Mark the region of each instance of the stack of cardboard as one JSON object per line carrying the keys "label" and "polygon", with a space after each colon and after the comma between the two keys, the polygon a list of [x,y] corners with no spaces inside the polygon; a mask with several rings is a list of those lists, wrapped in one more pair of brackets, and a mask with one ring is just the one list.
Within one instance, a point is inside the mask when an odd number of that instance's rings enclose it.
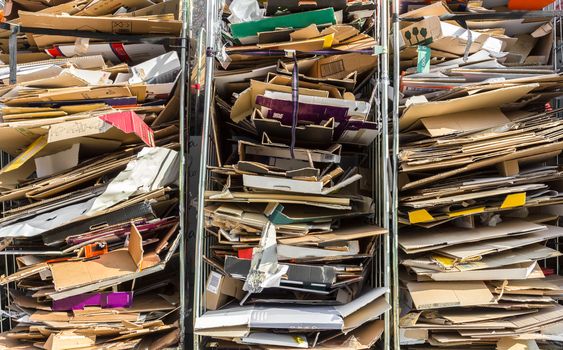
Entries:
{"label": "stack of cardboard", "polygon": [[[8,265],[0,280],[10,297],[2,316],[11,318],[13,329],[0,335],[0,349],[131,349],[141,346],[157,350],[175,344],[179,333],[177,321],[178,299],[177,270],[165,266],[175,255],[179,240],[178,197],[177,184],[180,159],[178,139],[178,110],[179,88],[175,85],[181,67],[178,52],[165,50],[163,45],[108,42],[98,35],[95,40],[50,34],[21,33],[16,84],[10,85],[8,65],[0,66],[0,115],[0,149],[12,159],[0,169],[0,200],[5,208],[0,223],[2,254],[15,256],[15,266]],[[131,34],[179,37],[181,22],[175,19],[178,2],[124,1],[14,1],[8,3],[6,14],[10,21],[30,30],[53,28],[71,34],[73,30],[123,34],[123,38]]]}
{"label": "stack of cardboard", "polygon": [[326,348],[367,349],[379,339],[383,330],[383,321],[377,320],[389,307],[384,297],[386,289],[370,287],[370,275],[375,273],[373,265],[379,243],[386,231],[368,222],[374,211],[369,179],[367,150],[379,133],[379,126],[369,101],[371,90],[365,95],[361,91],[376,69],[377,57],[371,54],[345,53],[339,50],[358,50],[373,47],[373,2],[322,1],[310,2],[272,0],[260,7],[257,1],[246,2],[243,12],[238,6],[245,1],[233,1],[223,37],[229,38],[228,47],[216,56],[226,68],[216,70],[213,116],[213,151],[218,163],[210,169],[215,188],[206,192],[206,236],[210,246],[204,261],[213,268],[205,286],[204,297],[206,312],[195,320],[196,335],[212,337],[219,348],[230,349],[242,346],[260,349]]}
{"label": "stack of cardboard", "polygon": [[[537,348],[537,342],[547,343],[562,340],[563,307],[557,302],[563,295],[563,279],[555,275],[560,253],[556,242],[563,232],[557,225],[563,198],[559,192],[563,173],[556,159],[563,149],[561,110],[553,110],[549,102],[562,94],[563,77],[552,69],[554,34],[551,17],[527,12],[527,19],[506,19],[489,15],[510,11],[515,1],[471,1],[464,7],[450,8],[442,1],[426,6],[413,6],[401,16],[401,68],[405,73],[401,82],[400,149],[399,157],[400,187],[399,220],[403,225],[399,233],[402,299],[401,340],[404,345],[429,343],[437,347],[484,348]],[[470,20],[464,20],[462,10],[474,13]],[[489,14],[488,20],[475,19],[479,13]]]}

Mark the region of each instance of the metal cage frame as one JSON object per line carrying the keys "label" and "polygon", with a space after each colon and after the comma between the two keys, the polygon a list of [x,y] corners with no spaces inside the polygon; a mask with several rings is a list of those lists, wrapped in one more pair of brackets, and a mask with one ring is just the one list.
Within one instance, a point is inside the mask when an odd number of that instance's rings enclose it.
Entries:
{"label": "metal cage frame", "polygon": [[[187,171],[187,145],[188,139],[186,131],[190,126],[188,113],[190,106],[187,91],[187,83],[190,77],[192,63],[190,59],[190,42],[192,26],[192,18],[193,0],[181,0],[180,3],[178,16],[183,22],[181,34],[176,45],[170,45],[171,48],[178,49],[182,68],[179,74],[180,105],[179,116],[180,162],[178,177],[179,197],[179,213],[180,223],[179,228],[180,242],[178,250],[179,259],[178,274],[179,272],[180,292],[179,318],[180,336],[178,349],[185,349],[186,336],[190,333],[186,326],[186,321],[189,314],[186,292],[189,285],[186,269],[187,263],[187,244],[188,238],[186,233],[188,225],[187,218],[188,182]],[[17,79],[17,36],[20,32],[20,25],[8,25],[11,32],[9,39],[9,51],[10,83],[15,83]],[[7,274],[17,271],[15,255],[0,252],[0,272]],[[11,287],[15,287],[15,282],[8,284],[0,289],[0,310],[4,311],[6,306],[10,304],[10,297],[7,291]],[[13,327],[11,317],[6,317],[4,313],[0,313],[0,332],[8,331]],[[0,152],[0,166],[4,166],[10,162],[12,157],[4,152]],[[100,37],[99,33],[76,31],[77,36],[88,38]],[[132,42],[150,40],[141,36],[130,36]],[[1,204],[2,213],[12,206],[12,202],[5,202]],[[113,35],[117,38],[123,36]]]}
{"label": "metal cage frame", "polygon": [[[201,123],[201,151],[199,157],[198,195],[195,201],[197,220],[195,231],[194,257],[193,312],[192,322],[195,324],[196,319],[203,314],[205,305],[204,294],[205,280],[211,269],[203,260],[203,256],[209,253],[211,241],[206,235],[204,225],[205,190],[212,185],[207,168],[214,160],[214,154],[210,151],[211,129],[211,116],[213,112],[214,72],[216,63],[214,54],[220,49],[217,45],[221,18],[221,5],[224,0],[209,0],[206,4],[206,17],[205,30],[201,31],[198,40],[198,48],[195,71],[199,74],[204,71],[203,90],[196,90],[197,100],[204,105]],[[373,197],[376,202],[375,223],[387,229],[390,227],[390,183],[391,177],[389,151],[389,113],[388,92],[390,84],[389,65],[389,1],[375,0],[376,7],[375,18],[375,40],[381,51],[377,73],[373,76],[374,88],[373,99],[377,116],[382,126],[380,135],[369,149],[369,161],[374,188]],[[388,233],[381,240],[373,261],[371,280],[373,286],[391,287],[391,241]],[[390,349],[392,326],[390,317],[391,311],[387,311],[383,316],[384,322],[383,349]],[[193,349],[202,349],[204,345],[203,337],[193,335]],[[390,288],[385,298],[391,303]]]}
{"label": "metal cage frame", "polygon": [[[400,114],[399,109],[401,74],[400,63],[400,4],[401,0],[389,0],[391,4],[391,10],[392,32],[391,37],[393,54],[392,93],[392,129],[390,136],[392,140],[391,155],[392,172],[391,181],[392,194],[391,215],[391,226],[390,230],[392,263],[391,264],[392,307],[391,312],[393,334],[390,349],[400,350],[400,331],[399,322],[400,318],[399,261],[399,247],[398,243],[399,233],[398,206],[399,192],[398,188],[399,166],[398,158],[399,150],[399,122]],[[553,4],[543,9],[553,15],[553,27],[555,32],[552,53],[552,63],[555,71],[563,72],[563,16],[561,12],[563,8],[563,0],[556,0]],[[563,259],[556,257],[556,275],[562,275],[561,266]],[[558,237],[554,243],[554,248],[563,251],[563,245]],[[558,108],[563,107],[563,98],[558,98],[552,102]],[[561,155],[557,160],[557,165],[561,165]],[[473,15],[473,19],[478,18],[479,15]]]}

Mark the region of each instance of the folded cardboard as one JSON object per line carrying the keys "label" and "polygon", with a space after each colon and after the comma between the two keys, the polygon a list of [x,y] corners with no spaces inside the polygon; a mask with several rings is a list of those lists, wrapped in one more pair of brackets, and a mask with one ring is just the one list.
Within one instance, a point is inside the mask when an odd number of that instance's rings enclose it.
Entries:
{"label": "folded cardboard", "polygon": [[563,230],[556,226],[546,225],[546,230],[531,232],[525,234],[512,237],[500,238],[485,240],[481,242],[471,242],[471,244],[460,244],[437,249],[436,252],[455,258],[463,260],[469,260],[473,258],[486,256],[490,254],[502,252],[537,243],[554,239],[563,235]]}
{"label": "folded cardboard", "polygon": [[[161,55],[165,53],[165,49],[163,45],[146,43],[90,43],[86,51],[83,55],[90,56],[101,55],[104,60],[117,64],[124,62],[140,63]],[[44,51],[53,58],[62,57],[71,57],[75,55],[78,48],[73,44],[64,44],[58,45]],[[169,3],[169,1],[163,3]]]}
{"label": "folded cardboard", "polygon": [[135,112],[129,111],[106,114],[96,117],[54,124],[49,127],[47,134],[38,138],[0,171],[0,179],[5,186],[9,186],[27,178],[36,169],[33,159],[43,157],[50,154],[64,151],[76,144],[80,144],[81,153],[94,154],[116,150],[121,144],[134,140],[141,139],[150,146],[154,145],[154,133]]}
{"label": "folded cardboard", "polygon": [[95,199],[87,214],[90,215],[109,208],[134,196],[143,193],[148,193],[175,183],[177,180],[177,174],[179,165],[178,152],[170,149],[159,147],[143,148],[137,155],[136,159],[128,163],[126,169],[117,175],[108,185],[105,191]]}
{"label": "folded cardboard", "polygon": [[352,176],[342,181],[338,182],[333,186],[325,188],[323,182],[295,180],[277,177],[269,177],[244,174],[243,177],[244,186],[266,190],[267,190],[302,193],[327,195],[337,191],[359,180],[363,177],[358,174]]}
{"label": "folded cardboard", "polygon": [[424,310],[446,308],[457,306],[465,307],[492,304],[497,302],[487,287],[484,282],[408,282],[407,288],[417,310]]}
{"label": "folded cardboard", "polygon": [[[120,34],[141,34],[178,36],[181,30],[181,21],[173,20],[164,21],[160,19],[143,18],[133,17],[102,17],[57,15],[20,11],[18,13],[21,25],[34,28],[46,28],[64,30],[80,30]],[[62,36],[33,34],[32,36],[35,44],[40,47],[45,47],[55,44],[67,42],[74,42],[76,38]]]}
{"label": "folded cardboard", "polygon": [[261,144],[254,143],[246,141],[239,141],[238,146],[238,153],[241,161],[248,159],[253,156],[267,157],[285,159],[294,159],[302,161],[308,161],[324,163],[339,163],[341,159],[340,153],[342,148],[341,144],[334,144],[324,150],[298,148],[294,148],[292,157],[289,146],[279,143],[273,143],[265,133],[262,138]]}
{"label": "folded cardboard", "polygon": [[279,11],[284,11],[286,10],[293,13],[296,12],[302,12],[331,7],[336,11],[343,10],[346,6],[346,1],[344,0],[331,1],[327,0],[319,0],[312,2],[306,2],[295,0],[286,1],[284,0],[275,0],[271,1],[268,1],[266,9],[266,14],[270,16],[274,14]]}
{"label": "folded cardboard", "polygon": [[196,319],[195,330],[196,334],[203,335],[224,336],[228,337],[232,336],[232,330],[236,330],[241,334],[247,335],[254,328],[298,329],[303,330],[341,330],[346,331],[356,328],[362,324],[376,318],[390,308],[381,296],[385,293],[385,288],[378,288],[368,292],[350,303],[340,306],[326,307],[306,306],[296,307],[284,306],[276,307],[254,306],[232,307],[221,310],[208,312]]}
{"label": "folded cardboard", "polygon": [[131,274],[140,271],[143,264],[143,257],[144,251],[142,245],[142,237],[134,225],[131,228],[129,246],[100,256],[98,259],[87,261],[67,262],[57,263],[50,265],[55,290],[59,291],[113,278],[127,274]]}
{"label": "folded cardboard", "polygon": [[231,33],[233,37],[247,43],[253,42],[259,32],[272,31],[279,27],[286,27],[289,25],[294,28],[303,28],[308,26],[311,24],[317,24],[321,25],[326,24],[335,24],[336,20],[333,7],[324,9],[293,14],[266,18],[256,21],[237,23],[231,24]]}
{"label": "folded cardboard", "polygon": [[402,46],[428,45],[430,48],[462,56],[468,48],[469,53],[474,53],[481,49],[496,53],[501,53],[505,45],[502,41],[486,34],[468,30],[448,22],[444,22],[440,21],[439,17],[432,16],[424,19],[401,30]]}
{"label": "folded cardboard", "polygon": [[432,117],[488,108],[493,108],[517,101],[540,85],[535,84],[526,84],[528,85],[515,86],[485,91],[474,90],[467,96],[441,101],[412,101],[405,110],[400,119],[400,128],[403,130],[409,127],[419,120],[426,117]]}
{"label": "folded cardboard", "polygon": [[346,241],[379,235],[386,233],[386,230],[376,226],[370,225],[364,225],[362,226],[344,227],[328,233],[316,234],[310,234],[304,237],[282,238],[278,239],[279,242],[290,245],[297,245],[301,244],[308,245],[324,245],[333,242]]}
{"label": "folded cardboard", "polygon": [[[242,121],[251,115],[256,106],[256,98],[260,95],[264,95],[266,91],[276,91],[288,93],[291,93],[292,89],[290,86],[280,85],[270,83],[266,83],[254,80],[250,80],[250,87],[241,93],[232,107],[230,114],[232,120],[237,123]],[[328,97],[328,91],[310,89],[302,87],[300,87],[298,91],[300,95],[307,95],[324,97]]]}
{"label": "folded cardboard", "polygon": [[522,280],[534,278],[542,278],[544,275],[536,260],[520,263],[516,263],[516,260],[505,266],[494,268],[490,268],[479,270],[456,271],[448,272],[432,272],[420,275],[428,276],[432,281],[486,281],[495,280],[502,276],[502,280]]}
{"label": "folded cardboard", "polygon": [[[504,222],[494,226],[465,229],[455,227],[444,227],[422,234],[420,232],[414,231],[408,234],[402,232],[399,242],[400,247],[408,253],[415,253],[434,250],[469,242],[476,242],[509,236],[528,234],[545,230],[546,226],[536,224],[521,220],[513,220]],[[460,234],[465,231],[469,234]]]}

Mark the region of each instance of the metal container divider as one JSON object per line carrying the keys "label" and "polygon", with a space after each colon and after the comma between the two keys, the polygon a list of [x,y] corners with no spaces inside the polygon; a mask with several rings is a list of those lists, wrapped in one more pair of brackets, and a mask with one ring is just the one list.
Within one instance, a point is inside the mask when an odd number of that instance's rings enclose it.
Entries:
{"label": "metal container divider", "polygon": [[393,71],[392,98],[392,139],[391,160],[392,182],[391,227],[389,233],[391,241],[391,253],[392,257],[391,266],[391,295],[392,297],[391,322],[393,330],[392,343],[392,348],[396,350],[400,349],[399,321],[400,315],[399,303],[400,297],[399,287],[398,256],[398,164],[399,142],[399,110],[400,88],[400,55],[399,51],[400,39],[398,34],[400,30],[399,14],[400,4],[400,0],[392,0],[391,12],[392,26]]}
{"label": "metal container divider", "polygon": [[[210,152],[211,126],[211,116],[213,112],[213,96],[214,88],[213,79],[215,68],[215,54],[219,49],[217,45],[218,31],[221,24],[222,5],[224,0],[209,0],[206,5],[206,22],[198,37],[198,48],[196,54],[195,70],[198,83],[201,72],[205,72],[202,82],[203,91],[198,87],[196,94],[196,101],[203,101],[203,113],[201,129],[201,149],[199,162],[198,195],[194,200],[197,213],[197,221],[195,229],[193,303],[193,322],[195,326],[196,319],[204,313],[204,290],[206,278],[212,269],[202,259],[211,252],[212,237],[206,237],[204,224],[205,190],[213,187],[213,183],[209,177],[207,167],[216,161],[214,152]],[[377,204],[374,215],[374,223],[388,229],[390,220],[389,210],[390,197],[389,136],[388,89],[390,84],[389,73],[389,40],[388,31],[389,1],[375,0],[377,7],[374,15],[376,44],[380,46],[382,51],[378,65],[378,69],[373,78],[372,97],[372,107],[376,110],[375,114],[382,126],[382,132],[368,151],[373,187],[373,198]],[[379,247],[372,262],[371,286],[385,286],[390,288],[391,272],[390,235],[385,235],[379,241]],[[390,310],[384,314],[384,330],[383,349],[390,349],[391,336]],[[204,349],[204,337],[193,335],[193,350]],[[391,295],[388,291],[386,298],[391,304]]]}
{"label": "metal container divider", "polygon": [[[4,310],[6,310],[6,306],[10,304],[10,298],[8,290],[16,287],[16,282],[6,284],[6,286],[0,288],[0,309],[2,312],[0,315],[0,332],[4,332],[13,328],[11,317],[5,316]],[[16,271],[16,260],[15,255],[2,254],[4,259],[0,259],[0,274],[5,274],[7,275]],[[0,152],[0,166],[3,167],[7,165],[13,159],[10,155],[4,152]],[[14,203],[10,201],[8,202],[3,202],[1,206],[2,212],[11,209]]]}
{"label": "metal container divider", "polygon": [[[553,39],[554,41],[552,55],[553,67],[556,72],[561,72],[563,69],[563,18],[559,16],[553,18],[553,26],[554,34]],[[563,0],[557,0],[546,9],[556,11],[561,11],[563,8]],[[561,275],[561,265],[562,261],[559,255],[556,259],[555,271],[557,275]],[[561,108],[563,105],[563,98],[556,98],[553,102],[555,108]],[[563,247],[559,236],[555,241],[555,245],[554,249],[557,249],[563,252]],[[559,156],[556,161],[556,165],[561,165],[561,156]],[[558,219],[558,225],[561,226],[561,219]]]}
{"label": "metal container divider", "polygon": [[[178,14],[183,23],[179,44],[176,48],[180,50],[181,69],[179,78],[180,100],[179,118],[180,138],[180,167],[178,175],[178,181],[180,197],[179,202],[179,214],[180,220],[179,233],[182,237],[180,241],[179,252],[179,268],[180,296],[179,317],[180,337],[178,349],[185,349],[185,337],[187,333],[186,320],[188,312],[186,302],[186,293],[189,283],[186,278],[186,242],[187,238],[185,234],[187,225],[186,216],[187,183],[186,178],[186,131],[189,126],[187,112],[189,108],[189,100],[187,96],[186,84],[190,76],[190,46],[192,15],[192,0],[181,0]],[[17,82],[17,36],[20,32],[20,25],[10,25],[11,34],[9,38],[10,76],[10,84]],[[0,250],[0,256],[5,256],[0,261],[0,273],[8,275],[17,271],[16,259],[14,254],[3,254]],[[16,287],[16,281],[0,288],[0,311],[6,310],[6,306],[11,302],[7,290]],[[11,318],[5,316],[3,311],[0,315],[0,332],[8,331],[13,327]],[[0,166],[4,168],[13,158],[5,152],[0,152]],[[2,213],[14,206],[13,201],[1,203]],[[88,32],[77,32],[80,37],[88,38]]]}
{"label": "metal container divider", "polygon": [[191,54],[190,45],[192,17],[192,0],[181,0],[179,11],[183,23],[180,41],[180,52],[181,68],[179,80],[180,95],[179,102],[180,155],[179,178],[179,219],[180,217],[179,233],[181,237],[179,248],[179,275],[180,289],[179,293],[180,297],[179,324],[180,330],[179,349],[185,349],[186,337],[187,301],[186,290],[189,290],[189,283],[186,277],[186,257],[187,249],[186,245],[187,237],[186,232],[187,224],[187,199],[188,195],[187,176],[187,164],[186,159],[188,150],[186,136],[189,125],[189,116],[187,112],[190,111],[190,100],[187,96],[187,84],[190,80],[191,67],[190,62]]}

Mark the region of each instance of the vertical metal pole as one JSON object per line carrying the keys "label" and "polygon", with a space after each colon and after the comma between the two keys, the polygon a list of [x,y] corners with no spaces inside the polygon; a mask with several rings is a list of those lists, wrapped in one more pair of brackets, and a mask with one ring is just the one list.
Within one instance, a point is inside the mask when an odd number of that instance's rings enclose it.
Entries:
{"label": "vertical metal pole", "polygon": [[185,349],[186,323],[187,314],[186,305],[186,288],[188,287],[186,283],[186,243],[187,235],[185,234],[187,226],[186,214],[187,216],[186,203],[187,188],[186,183],[186,144],[187,120],[186,86],[190,71],[188,59],[189,51],[189,31],[191,24],[191,16],[187,15],[191,12],[191,0],[183,0],[180,4],[180,18],[182,21],[182,28],[180,44],[181,69],[179,83],[180,94],[179,103],[180,153],[181,157],[179,173],[179,211],[180,227],[179,231],[180,237],[179,258],[180,264],[179,268],[180,290],[180,331],[179,348]]}
{"label": "vertical metal pole", "polygon": [[[383,197],[382,224],[383,228],[389,229],[389,208],[390,204],[389,191],[389,136],[388,99],[389,77],[389,38],[388,34],[389,8],[389,4],[388,0],[381,0],[380,27],[380,35],[383,52],[381,56],[381,68],[379,85],[381,94],[381,114],[382,126],[381,145],[382,187]],[[383,268],[384,274],[384,284],[387,289],[391,288],[390,281],[391,283],[390,233],[384,236],[384,264]],[[390,313],[388,310],[384,316],[384,349],[390,349],[391,330],[390,323]],[[386,299],[390,304],[392,299],[389,289],[386,294]]]}
{"label": "vertical metal pole", "polygon": [[[206,45],[207,45],[205,82],[204,111],[202,126],[202,139],[199,169],[199,188],[197,200],[197,222],[196,235],[195,268],[194,288],[193,321],[195,325],[197,319],[203,312],[202,298],[203,284],[201,273],[203,268],[202,260],[203,248],[203,244],[205,239],[204,218],[205,195],[207,172],[207,165],[209,142],[209,136],[210,118],[213,98],[212,97],[213,89],[212,89],[214,69],[215,33],[215,22],[217,15],[217,0],[210,0],[207,5],[206,34]],[[200,341],[199,337],[194,335],[193,349],[200,349]]]}
{"label": "vertical metal pole", "polygon": [[400,292],[399,287],[398,238],[398,196],[399,192],[398,183],[398,176],[399,172],[398,165],[399,141],[399,110],[400,88],[400,42],[399,38],[400,28],[399,16],[400,8],[400,0],[393,0],[392,12],[393,28],[393,95],[392,130],[393,134],[392,141],[392,168],[393,172],[392,179],[392,205],[391,209],[392,223],[391,231],[392,253],[392,301],[393,349],[400,350],[400,337],[399,322],[400,312],[399,308]]}
{"label": "vertical metal pole", "polygon": [[[11,305],[9,289],[10,291],[10,284],[9,282],[6,286],[6,305],[7,307]],[[8,256],[4,254],[4,260],[6,272],[6,276],[12,273],[12,271],[10,271],[10,267],[8,261]],[[13,328],[12,321],[12,317],[8,317],[8,326],[10,330]],[[16,283],[15,281],[14,284]]]}
{"label": "vertical metal pole", "polygon": [[17,43],[18,45],[17,38],[19,33],[19,29],[20,29],[19,25],[12,25],[10,34],[9,39],[9,70],[10,68],[9,75],[10,73],[9,80],[9,84],[16,84],[17,80]]}

